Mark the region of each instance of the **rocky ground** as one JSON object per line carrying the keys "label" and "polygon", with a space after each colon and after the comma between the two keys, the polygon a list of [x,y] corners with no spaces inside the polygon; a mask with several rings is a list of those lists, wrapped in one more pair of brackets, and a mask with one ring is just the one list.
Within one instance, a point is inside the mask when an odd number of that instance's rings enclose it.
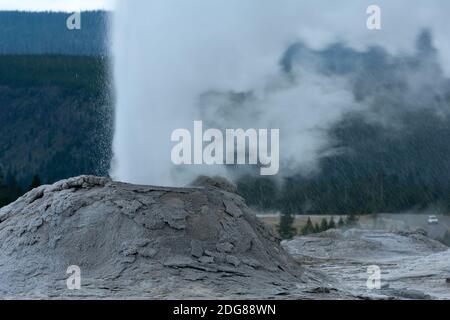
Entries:
{"label": "rocky ground", "polygon": [[[191,188],[166,188],[125,184],[98,177],[82,176],[34,189],[8,206],[0,209],[0,299],[88,299],[234,299],[347,299],[396,298],[400,299],[449,298],[449,285],[445,281],[449,277],[450,257],[448,248],[419,233],[394,233],[354,230],[343,231],[333,230],[317,235],[297,238],[282,245],[273,230],[261,222],[254,213],[235,192],[235,186],[224,180],[205,178],[198,179]],[[383,271],[382,290],[370,291],[365,287],[367,265],[378,264]],[[70,275],[66,270],[73,265],[79,266],[81,273],[81,290],[69,290],[66,283]]]}
{"label": "rocky ground", "polygon": [[[332,279],[320,272],[305,269],[282,249],[275,234],[257,218],[255,214],[234,191],[234,187],[225,181],[199,180],[193,188],[166,188],[125,184],[98,177],[82,176],[34,189],[10,205],[0,209],[0,298],[8,299],[27,298],[98,298],[102,299],[143,298],[165,299],[172,298],[195,299],[236,298],[285,298],[318,299],[355,298],[345,290],[327,290],[338,287]],[[66,271],[72,264],[81,268],[81,290],[68,290],[66,281],[69,276]]]}
{"label": "rocky ground", "polygon": [[[291,241],[284,241],[283,245],[304,267],[323,272],[337,280],[340,290],[347,290],[357,297],[367,299],[450,299],[450,251],[448,247],[428,237],[423,231],[411,232],[390,232],[379,230],[369,230],[351,229],[346,231],[340,230],[330,230],[319,234],[295,238]],[[381,271],[381,289],[369,290],[366,285],[368,277],[368,266],[377,265]]]}

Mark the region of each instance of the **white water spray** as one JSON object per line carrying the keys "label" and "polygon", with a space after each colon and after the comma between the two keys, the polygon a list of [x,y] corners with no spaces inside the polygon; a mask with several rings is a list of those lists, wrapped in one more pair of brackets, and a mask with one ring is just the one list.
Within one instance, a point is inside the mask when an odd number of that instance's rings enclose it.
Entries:
{"label": "white water spray", "polygon": [[[170,156],[173,144],[170,140],[171,132],[178,128],[191,128],[195,119],[226,127],[239,128],[280,128],[282,172],[287,168],[311,170],[320,151],[327,146],[328,140],[321,129],[340,118],[345,111],[360,107],[354,101],[344,78],[326,78],[312,72],[301,71],[301,86],[290,87],[280,73],[279,59],[290,43],[303,39],[311,47],[319,48],[334,41],[344,39],[352,47],[362,49],[373,43],[381,44],[389,50],[409,50],[420,26],[409,12],[411,22],[397,27],[394,37],[390,22],[393,18],[397,23],[406,6],[420,13],[420,2],[414,7],[410,1],[396,1],[395,7],[390,1],[379,1],[388,32],[373,33],[366,29],[366,8],[371,3],[363,1],[347,1],[345,7],[336,1],[311,2],[294,0],[273,1],[263,0],[188,0],[136,0],[119,2],[116,9],[113,32],[114,73],[116,88],[116,122],[112,171],[114,178],[127,182],[164,185],[184,185],[194,174],[220,171],[224,168],[211,167],[181,168],[173,166]],[[226,114],[216,105],[223,102],[212,99],[206,110],[200,111],[199,106],[202,95],[209,92],[251,92],[254,98],[244,104],[245,108],[234,108],[232,114]],[[442,23],[443,19],[435,19],[436,24]]]}

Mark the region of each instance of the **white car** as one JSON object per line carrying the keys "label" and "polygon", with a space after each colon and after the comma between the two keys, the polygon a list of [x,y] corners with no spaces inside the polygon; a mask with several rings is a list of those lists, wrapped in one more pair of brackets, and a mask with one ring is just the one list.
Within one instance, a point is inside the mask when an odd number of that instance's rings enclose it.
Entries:
{"label": "white car", "polygon": [[438,224],[439,220],[438,219],[435,215],[430,215],[428,218],[428,224]]}

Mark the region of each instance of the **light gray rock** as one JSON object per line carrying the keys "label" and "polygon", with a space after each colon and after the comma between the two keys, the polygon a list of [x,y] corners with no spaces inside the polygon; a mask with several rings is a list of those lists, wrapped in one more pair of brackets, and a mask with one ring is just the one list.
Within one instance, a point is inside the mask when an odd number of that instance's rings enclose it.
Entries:
{"label": "light gray rock", "polygon": [[[348,230],[332,230],[312,235],[297,237],[292,240],[283,242],[283,246],[300,262],[310,270],[324,272],[335,279],[340,289],[343,290],[345,285],[356,297],[368,299],[450,299],[450,291],[444,280],[450,276],[450,248],[428,237],[422,232],[390,232],[383,230],[350,229]],[[368,274],[368,267],[374,265],[379,267],[381,272],[381,289],[369,290],[367,286]]]}
{"label": "light gray rock", "polygon": [[[229,191],[235,190],[223,181],[213,186],[186,188],[166,188],[126,184],[99,177],[80,176],[35,189],[8,206],[0,209],[0,298],[57,298],[105,299],[144,298],[166,299],[171,298],[275,298],[283,291],[283,298],[338,298],[353,297],[344,292],[310,293],[308,282],[313,282],[316,287],[329,281],[327,277],[306,271],[282,249],[275,234],[259,220],[238,195]],[[81,268],[81,290],[67,290],[66,281],[69,276],[66,271],[72,264]]]}
{"label": "light gray rock", "polygon": [[234,267],[238,267],[240,263],[240,260],[235,256],[231,255],[227,255],[226,258],[226,262],[230,264],[236,266]]}
{"label": "light gray rock", "polygon": [[199,258],[203,255],[203,250],[201,242],[197,240],[191,240],[191,252],[192,256]]}
{"label": "light gray rock", "polygon": [[237,191],[237,186],[225,178],[218,176],[213,177],[205,176],[201,175],[190,184],[193,186],[209,187],[213,187],[232,193],[236,193]]}
{"label": "light gray rock", "polygon": [[241,217],[243,213],[242,212],[238,206],[233,202],[228,200],[223,200],[225,207],[225,212],[236,218],[237,218]]}
{"label": "light gray rock", "polygon": [[209,264],[214,263],[214,258],[212,257],[207,256],[203,256],[199,258],[199,262],[205,264]]}
{"label": "light gray rock", "polygon": [[234,245],[232,243],[228,242],[221,242],[216,245],[216,249],[220,252],[228,253],[233,251]]}

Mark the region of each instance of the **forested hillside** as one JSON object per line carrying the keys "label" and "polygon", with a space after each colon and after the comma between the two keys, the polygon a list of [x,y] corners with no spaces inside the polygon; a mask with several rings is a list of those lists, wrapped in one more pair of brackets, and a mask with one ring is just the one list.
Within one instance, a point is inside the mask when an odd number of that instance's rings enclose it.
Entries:
{"label": "forested hillside", "polygon": [[66,22],[71,13],[0,11],[0,207],[12,201],[28,189],[41,183],[50,183],[63,178],[85,173],[107,175],[111,155],[112,105],[110,95],[110,77],[108,73],[108,35],[109,13],[103,11],[81,12],[81,30],[68,30]]}
{"label": "forested hillside", "polygon": [[86,55],[93,56],[106,55],[108,50],[108,17],[109,13],[103,11],[81,12],[81,30],[69,30],[66,25],[66,20],[70,15],[69,13],[43,12],[30,12],[4,11],[0,13],[0,54],[53,54],[76,55]]}
{"label": "forested hillside", "polygon": [[6,202],[28,188],[34,175],[38,175],[42,183],[53,182],[60,179],[81,174],[90,174],[107,175],[111,154],[112,106],[110,96],[108,61],[98,57],[43,56],[0,56],[0,201]]}

